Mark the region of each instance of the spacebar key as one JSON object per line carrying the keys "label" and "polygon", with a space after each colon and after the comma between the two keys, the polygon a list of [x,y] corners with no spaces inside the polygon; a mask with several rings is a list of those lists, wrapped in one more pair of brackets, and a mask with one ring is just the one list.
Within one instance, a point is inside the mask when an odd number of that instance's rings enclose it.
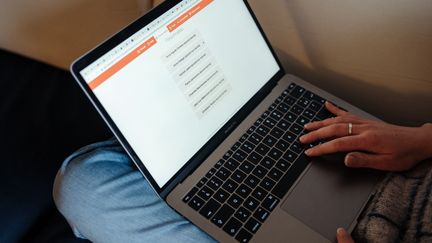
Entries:
{"label": "spacebar key", "polygon": [[273,194],[281,199],[282,199],[287,192],[291,187],[296,180],[304,170],[310,162],[310,158],[308,158],[305,154],[301,154],[297,159],[292,166],[287,172],[273,189],[272,192]]}

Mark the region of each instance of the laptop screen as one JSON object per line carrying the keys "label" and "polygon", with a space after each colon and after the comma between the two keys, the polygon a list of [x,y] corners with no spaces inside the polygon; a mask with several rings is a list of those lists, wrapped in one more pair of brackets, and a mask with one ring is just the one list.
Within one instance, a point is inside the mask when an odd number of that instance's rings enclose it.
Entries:
{"label": "laptop screen", "polygon": [[242,0],[184,0],[141,29],[81,71],[81,75],[158,185],[162,188],[209,140],[238,111],[279,71],[279,67],[247,8]]}

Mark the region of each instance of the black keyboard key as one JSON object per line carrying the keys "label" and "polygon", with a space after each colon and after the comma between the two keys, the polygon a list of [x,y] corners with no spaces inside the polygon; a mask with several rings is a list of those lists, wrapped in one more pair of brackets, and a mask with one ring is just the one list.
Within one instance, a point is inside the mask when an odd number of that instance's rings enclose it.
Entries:
{"label": "black keyboard key", "polygon": [[263,156],[267,154],[266,153],[271,149],[269,147],[264,144],[259,144],[261,145],[258,145],[255,151],[259,154]]}
{"label": "black keyboard key", "polygon": [[250,198],[247,198],[243,205],[245,208],[253,212],[259,205],[259,201],[252,197],[248,197]]}
{"label": "black keyboard key", "polygon": [[246,159],[247,155],[246,153],[241,150],[237,150],[233,155],[233,158],[240,162],[241,162]]}
{"label": "black keyboard key", "polygon": [[224,203],[228,198],[229,197],[229,193],[222,189],[219,189],[215,194],[213,198],[220,202],[220,203]]}
{"label": "black keyboard key", "polygon": [[249,136],[248,141],[249,141],[254,144],[256,145],[261,142],[261,141],[263,138],[262,136],[256,133],[253,133]]}
{"label": "black keyboard key", "polygon": [[316,118],[319,120],[323,120],[336,116],[330,112],[324,107],[317,113]]}
{"label": "black keyboard key", "polygon": [[264,126],[259,126],[256,131],[259,135],[264,136],[266,136],[270,131],[270,129]]}
{"label": "black keyboard key", "polygon": [[275,146],[277,148],[283,152],[284,152],[288,149],[290,144],[285,141],[285,140],[282,139],[278,141]]}
{"label": "black keyboard key", "polygon": [[270,147],[271,147],[276,143],[277,139],[270,135],[268,135],[264,138],[263,143],[266,145]]}
{"label": "black keyboard key", "polygon": [[278,139],[283,136],[284,133],[285,132],[277,127],[274,127],[270,133],[273,136]]}
{"label": "black keyboard key", "polygon": [[221,227],[224,225],[235,211],[234,209],[233,209],[229,206],[225,204],[221,208],[215,215],[211,220],[216,226]]}
{"label": "black keyboard key", "polygon": [[270,214],[270,213],[263,208],[262,207],[258,207],[253,216],[260,221],[263,222],[267,219]]}
{"label": "black keyboard key", "polygon": [[203,178],[198,182],[196,186],[200,188],[209,180],[205,177]]}
{"label": "black keyboard key", "polygon": [[296,180],[307,166],[309,162],[309,160],[306,155],[302,154],[285,174],[273,189],[272,192],[275,195],[280,198],[284,198],[283,197]]}
{"label": "black keyboard key", "polygon": [[242,222],[246,222],[247,219],[251,216],[251,212],[243,207],[240,207],[236,212],[234,216]]}
{"label": "black keyboard key", "polygon": [[228,179],[222,186],[222,188],[226,190],[227,192],[232,193],[237,189],[238,185],[239,184],[234,181],[230,179]]}
{"label": "black keyboard key", "polygon": [[250,135],[251,134],[255,131],[256,127],[257,126],[251,126],[246,132],[246,134]]}
{"label": "black keyboard key", "polygon": [[264,178],[265,174],[266,175],[268,171],[269,170],[260,165],[259,165],[253,170],[252,174],[259,178]]}
{"label": "black keyboard key", "polygon": [[241,229],[235,238],[238,241],[242,243],[246,243],[250,241],[253,235],[249,233],[249,232],[244,229]]}
{"label": "black keyboard key", "polygon": [[249,175],[244,182],[246,185],[253,189],[257,186],[260,180],[256,177],[253,175]]}
{"label": "black keyboard key", "polygon": [[239,169],[246,173],[247,174],[248,174],[253,170],[255,166],[251,163],[247,161],[245,161],[240,165]]}
{"label": "black keyboard key", "polygon": [[290,106],[285,103],[281,103],[277,106],[277,110],[278,110],[283,113],[289,112],[288,111],[290,108]]}
{"label": "black keyboard key", "polygon": [[283,175],[283,172],[278,169],[274,168],[273,169],[272,168],[268,174],[268,176],[272,179],[277,182]]}
{"label": "black keyboard key", "polygon": [[262,161],[260,163],[262,166],[268,169],[271,169],[275,163],[275,161],[269,157],[265,156],[267,157],[264,157]]}
{"label": "black keyboard key", "polygon": [[296,100],[296,99],[290,96],[289,96],[285,97],[285,98],[283,102],[288,105],[291,106],[295,104]]}
{"label": "black keyboard key", "polygon": [[203,199],[199,198],[198,196],[194,196],[189,202],[188,205],[195,210],[198,211],[204,204],[205,203]]}
{"label": "black keyboard key", "polygon": [[200,214],[207,218],[208,219],[210,219],[216,212],[221,206],[222,205],[213,199],[210,199],[204,206],[200,211]]}
{"label": "black keyboard key", "polygon": [[208,181],[207,186],[209,187],[213,190],[215,191],[219,189],[222,185],[223,181],[216,177],[213,177]]}
{"label": "black keyboard key", "polygon": [[303,113],[304,116],[311,120],[312,119],[313,119],[316,113],[316,112],[310,109],[306,109]]}
{"label": "black keyboard key", "polygon": [[266,190],[270,191],[274,186],[276,183],[276,182],[267,177],[265,178],[261,181],[260,186]]}
{"label": "black keyboard key", "polygon": [[223,159],[227,160],[228,158],[232,156],[233,152],[234,151],[229,150],[231,151],[227,151],[223,156]]}
{"label": "black keyboard key", "polygon": [[295,141],[297,136],[291,132],[288,131],[284,134],[283,139],[290,143],[294,142]]}
{"label": "black keyboard key", "polygon": [[294,120],[296,120],[298,116],[290,112],[289,112],[285,115],[284,120],[285,118],[288,122],[292,123],[296,121]]}
{"label": "black keyboard key", "polygon": [[323,107],[323,105],[315,101],[314,101],[310,104],[309,108],[315,111],[317,111]]}
{"label": "black keyboard key", "polygon": [[283,119],[277,124],[277,128],[278,127],[284,131],[286,131],[290,126],[291,124],[292,123],[284,119]]}
{"label": "black keyboard key", "polygon": [[264,123],[267,127],[272,128],[277,124],[277,121],[271,118],[266,118],[268,119],[265,119]]}
{"label": "black keyboard key", "polygon": [[285,159],[289,162],[292,162],[290,163],[294,162],[297,157],[297,154],[290,150],[289,150],[287,151],[286,151],[283,157]]}
{"label": "black keyboard key", "polygon": [[204,186],[200,191],[199,189],[198,196],[199,196],[203,199],[207,201],[207,199],[208,201],[213,194],[215,192],[209,188],[210,187]]}
{"label": "black keyboard key", "polygon": [[231,174],[231,172],[227,169],[223,167],[221,168],[216,172],[216,176],[223,181],[225,181]]}
{"label": "black keyboard key", "polygon": [[298,154],[300,154],[303,150],[304,149],[303,145],[297,142],[295,142],[291,145],[290,150],[291,150]]}
{"label": "black keyboard key", "polygon": [[290,95],[294,96],[292,97],[298,98],[302,96],[306,91],[305,89],[300,86],[296,86],[290,93]]}
{"label": "black keyboard key", "polygon": [[279,202],[279,199],[278,199],[274,196],[270,194],[263,200],[262,207],[271,212],[276,207]]}
{"label": "black keyboard key", "polygon": [[262,156],[255,152],[253,152],[248,156],[247,160],[255,164],[257,164],[261,161],[262,157]]}
{"label": "black keyboard key", "polygon": [[310,101],[310,100],[304,97],[301,97],[298,101],[297,103],[298,105],[303,107],[305,108],[309,105]]}
{"label": "black keyboard key", "polygon": [[231,206],[236,209],[237,208],[243,203],[244,199],[239,196],[235,194],[234,194],[228,199],[227,203]]}
{"label": "black keyboard key", "polygon": [[232,151],[234,151],[238,149],[240,147],[241,143],[240,142],[236,142],[231,148]]}
{"label": "black keyboard key", "polygon": [[198,191],[198,188],[195,187],[193,188],[187,193],[183,199],[183,202],[187,203]]}
{"label": "black keyboard key", "polygon": [[247,198],[252,191],[252,189],[247,186],[242,184],[243,185],[240,185],[236,191],[237,194],[244,198]]}
{"label": "black keyboard key", "polygon": [[297,124],[293,124],[290,128],[289,130],[293,133],[298,135],[299,134],[303,131],[303,127]]}
{"label": "black keyboard key", "polygon": [[248,137],[245,133],[239,140],[240,143],[244,142],[247,138]]}
{"label": "black keyboard key", "polygon": [[221,159],[215,164],[214,168],[217,169],[219,169],[225,162],[225,160]]}
{"label": "black keyboard key", "polygon": [[216,172],[217,170],[215,168],[211,168],[213,169],[210,169],[207,173],[205,177],[209,178],[213,176]]}
{"label": "black keyboard key", "polygon": [[321,97],[309,91],[306,91],[304,95],[302,95],[306,98],[311,99],[309,100],[314,100],[321,104],[324,104],[326,100]]}
{"label": "black keyboard key", "polygon": [[310,120],[302,116],[300,116],[296,121],[296,123],[303,127],[304,127],[305,124],[309,123]]}
{"label": "black keyboard key", "polygon": [[264,119],[260,118],[256,120],[254,124],[254,126],[258,126],[257,127],[262,124],[263,120]]}
{"label": "black keyboard key", "polygon": [[278,160],[283,154],[283,152],[275,148],[272,148],[268,154],[268,156],[275,160]]}
{"label": "black keyboard key", "polygon": [[300,106],[296,105],[294,105],[291,109],[290,111],[295,114],[298,115],[299,115],[303,112],[304,108]]}
{"label": "black keyboard key", "polygon": [[275,120],[277,121],[281,119],[282,119],[283,115],[284,114],[278,111],[279,110],[275,110],[271,112],[270,117]]}
{"label": "black keyboard key", "polygon": [[235,236],[240,229],[242,225],[242,223],[236,219],[235,218],[231,218],[223,228],[223,230],[227,233],[232,236]]}
{"label": "black keyboard key", "polygon": [[240,183],[246,178],[246,174],[239,170],[237,170],[232,174],[231,178],[238,183]]}
{"label": "black keyboard key", "polygon": [[241,164],[235,160],[231,158],[229,159],[225,162],[224,167],[230,170],[231,171],[233,171],[237,169],[237,167]]}
{"label": "black keyboard key", "polygon": [[275,166],[277,168],[284,172],[286,172],[289,168],[291,165],[292,164],[287,161],[283,159],[280,159]]}
{"label": "black keyboard key", "polygon": [[267,191],[260,187],[258,187],[253,191],[252,196],[260,201],[262,201],[265,197],[267,195]]}
{"label": "black keyboard key", "polygon": [[250,142],[246,141],[241,145],[241,149],[247,153],[248,153],[248,154],[252,152],[255,147],[255,145]]}
{"label": "black keyboard key", "polygon": [[253,233],[256,233],[260,227],[261,225],[261,223],[260,223],[256,220],[254,218],[250,218],[246,223],[244,227],[248,230]]}
{"label": "black keyboard key", "polygon": [[291,83],[286,90],[288,92],[294,88],[295,86],[296,88],[296,84],[295,83]]}

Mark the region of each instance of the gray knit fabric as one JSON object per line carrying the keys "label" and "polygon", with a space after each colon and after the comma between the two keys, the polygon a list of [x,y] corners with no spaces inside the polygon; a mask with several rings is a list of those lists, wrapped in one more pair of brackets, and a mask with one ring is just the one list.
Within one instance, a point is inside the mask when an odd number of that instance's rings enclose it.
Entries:
{"label": "gray knit fabric", "polygon": [[403,173],[389,173],[382,182],[375,196],[371,202],[353,233],[356,243],[367,242],[432,242],[432,160],[421,163],[416,167],[410,171]]}

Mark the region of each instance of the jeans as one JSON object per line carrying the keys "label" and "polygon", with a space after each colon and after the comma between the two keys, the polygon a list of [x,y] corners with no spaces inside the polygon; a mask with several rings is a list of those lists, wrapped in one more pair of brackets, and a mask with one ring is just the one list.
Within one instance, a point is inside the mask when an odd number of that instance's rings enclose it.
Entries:
{"label": "jeans", "polygon": [[94,242],[214,242],[215,240],[172,209],[154,192],[150,185],[144,178],[115,139],[87,146],[78,151],[65,160],[56,177],[53,193],[56,206],[68,221],[77,237],[84,238]]}

